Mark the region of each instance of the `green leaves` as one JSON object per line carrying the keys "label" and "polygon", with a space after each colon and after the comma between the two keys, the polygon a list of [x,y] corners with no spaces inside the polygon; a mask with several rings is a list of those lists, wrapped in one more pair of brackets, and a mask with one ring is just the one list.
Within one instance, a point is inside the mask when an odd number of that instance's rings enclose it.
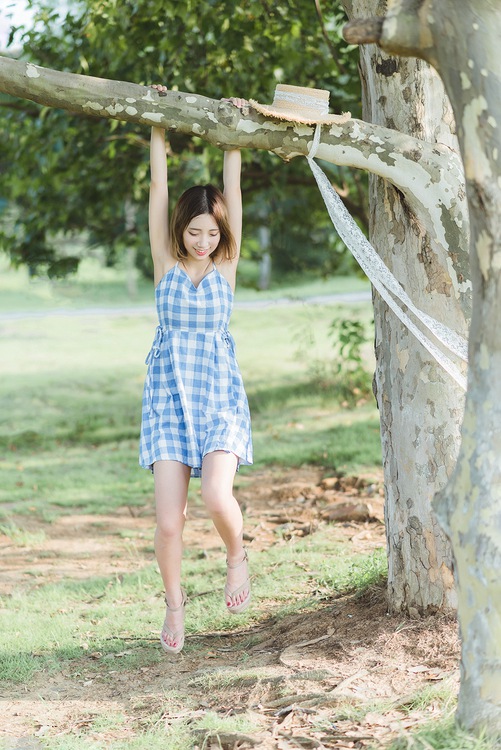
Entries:
{"label": "green leaves", "polygon": [[[349,50],[336,32],[344,16],[338,1],[320,22],[312,0],[292,0],[273,3],[261,0],[226,0],[222,2],[191,0],[81,0],[63,14],[44,0],[32,0],[37,11],[36,22],[24,35],[24,57],[44,66],[106,78],[144,83],[164,82],[169,88],[195,92],[214,98],[234,95],[271,102],[277,81],[330,89],[332,110],[359,112],[359,84],[355,51]],[[148,130],[134,124],[79,117],[58,111],[43,109],[32,103],[5,97],[0,99],[0,130],[8,135],[0,141],[0,163],[3,175],[0,197],[9,200],[15,225],[0,227],[0,244],[17,263],[29,261],[32,268],[51,273],[74,265],[62,262],[61,234],[84,232],[92,241],[103,246],[111,263],[127,245],[147,253],[146,212],[148,181]],[[320,202],[315,203],[317,192],[305,163],[296,163],[287,172],[277,159],[261,151],[244,154],[244,191],[247,239],[257,229],[256,212],[258,203],[273,203],[273,213],[269,216],[272,254],[292,243],[292,230],[301,230],[303,245],[313,238],[312,253],[332,246],[335,235]],[[175,197],[193,180],[206,171],[212,182],[220,183],[221,155],[200,141],[172,134],[170,138],[173,155],[169,158],[171,195]],[[138,225],[133,233],[125,231],[124,201],[133,200],[138,205]],[[314,204],[316,209],[297,212],[292,220],[286,206]],[[281,268],[294,268],[284,253]],[[37,236],[37,242],[28,249],[29,239]]]}

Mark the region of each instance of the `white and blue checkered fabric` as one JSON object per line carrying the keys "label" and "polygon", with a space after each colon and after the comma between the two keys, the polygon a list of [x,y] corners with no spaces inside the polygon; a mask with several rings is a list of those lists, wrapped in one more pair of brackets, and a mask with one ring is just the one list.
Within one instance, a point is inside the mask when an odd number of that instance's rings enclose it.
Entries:
{"label": "white and blue checkered fabric", "polygon": [[160,280],[155,293],[159,322],[152,347],[146,359],[148,367],[143,394],[139,465],[151,469],[158,460],[175,460],[191,467],[191,476],[200,476],[203,457],[210,452],[222,450],[234,453],[239,458],[239,464],[252,464],[251,424],[248,403],[235,355],[234,342],[227,328],[233,305],[233,293],[227,281],[214,266],[196,288],[185,271],[177,264]]}

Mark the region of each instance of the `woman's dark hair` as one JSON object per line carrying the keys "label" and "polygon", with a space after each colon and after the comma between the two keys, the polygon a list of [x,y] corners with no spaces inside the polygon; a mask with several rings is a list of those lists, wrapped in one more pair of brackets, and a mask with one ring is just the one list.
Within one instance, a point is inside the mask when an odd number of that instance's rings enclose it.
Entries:
{"label": "woman's dark hair", "polygon": [[220,240],[216,249],[211,255],[212,259],[220,258],[231,261],[236,255],[236,243],[230,228],[227,207],[222,192],[212,184],[194,186],[185,191],[179,199],[173,211],[170,223],[170,231],[171,253],[179,260],[184,260],[188,254],[183,242],[183,233],[194,218],[203,214],[208,214],[214,217],[220,232]]}

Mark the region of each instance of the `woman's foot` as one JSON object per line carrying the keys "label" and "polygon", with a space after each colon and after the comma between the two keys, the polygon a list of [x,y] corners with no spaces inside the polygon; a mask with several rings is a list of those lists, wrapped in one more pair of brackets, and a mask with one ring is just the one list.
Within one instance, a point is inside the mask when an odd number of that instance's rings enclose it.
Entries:
{"label": "woman's foot", "polygon": [[181,596],[177,603],[174,599],[170,604],[165,597],[166,609],[166,614],[160,638],[162,648],[168,653],[177,654],[183,649],[185,637],[184,632],[184,611],[187,597],[185,591],[181,588]]}
{"label": "woman's foot", "polygon": [[227,557],[227,582],[225,588],[225,597],[228,613],[237,614],[244,612],[248,608],[251,598],[251,593],[247,551],[243,549],[243,558],[240,554],[240,559],[233,560]]}

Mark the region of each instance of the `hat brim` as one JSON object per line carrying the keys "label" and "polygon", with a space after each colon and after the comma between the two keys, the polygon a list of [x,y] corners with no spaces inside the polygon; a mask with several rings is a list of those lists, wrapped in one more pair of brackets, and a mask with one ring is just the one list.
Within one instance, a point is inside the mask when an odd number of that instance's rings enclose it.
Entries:
{"label": "hat brim", "polygon": [[330,114],[318,117],[306,117],[274,108],[273,106],[261,104],[250,98],[249,103],[255,110],[264,115],[283,120],[288,122],[312,125],[319,124],[342,124],[351,119],[351,112],[342,113],[341,115]]}

